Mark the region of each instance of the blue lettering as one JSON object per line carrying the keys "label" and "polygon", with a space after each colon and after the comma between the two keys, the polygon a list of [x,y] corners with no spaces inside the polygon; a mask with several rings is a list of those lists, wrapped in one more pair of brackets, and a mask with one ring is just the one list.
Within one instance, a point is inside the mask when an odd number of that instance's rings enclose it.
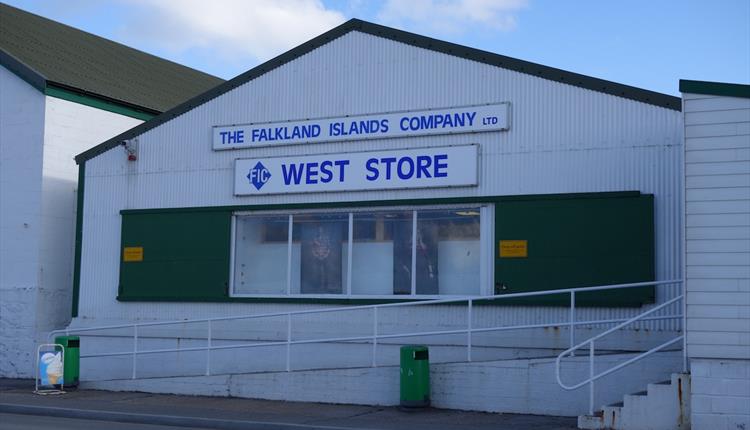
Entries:
{"label": "blue lettering", "polygon": [[317,184],[318,166],[318,162],[311,162],[306,164],[306,184]]}
{"label": "blue lettering", "polygon": [[383,133],[387,133],[389,129],[389,123],[388,119],[382,119],[380,123],[381,132]]}
{"label": "blue lettering", "polygon": [[410,128],[412,130],[419,130],[421,125],[421,122],[419,117],[412,117],[409,122]]}
{"label": "blue lettering", "polygon": [[[402,157],[398,162],[398,167],[397,171],[400,179],[404,180],[408,179],[412,177],[414,173],[414,165],[413,160],[409,157]],[[408,173],[406,173],[403,167],[407,163],[409,167]]]}
{"label": "blue lettering", "polygon": [[321,126],[318,124],[314,124],[310,126],[310,133],[309,137],[317,137],[320,135],[321,131]]}
{"label": "blue lettering", "polygon": [[253,142],[257,141],[259,137],[259,130],[257,129],[253,129],[251,134],[252,140]]}
{"label": "blue lettering", "polygon": [[386,164],[386,180],[390,180],[391,178],[391,165],[398,160],[394,157],[389,157],[385,158],[381,158],[380,162]]}
{"label": "blue lettering", "polygon": [[322,183],[328,183],[332,181],[333,175],[331,168],[333,165],[333,161],[323,161],[320,165],[320,172],[321,176],[320,181]]}
{"label": "blue lettering", "polygon": [[454,123],[456,127],[464,127],[465,125],[465,113],[464,113],[459,114],[461,115],[457,114],[454,115],[455,119],[454,118]]}
{"label": "blue lettering", "polygon": [[[448,175],[447,171],[445,171],[448,167],[447,160],[449,155],[445,154],[439,154],[434,156],[434,171],[433,175],[435,178],[442,177],[447,177]],[[444,160],[445,162],[441,164],[441,160]]]}
{"label": "blue lettering", "polygon": [[349,160],[338,160],[333,163],[340,168],[339,173],[339,182],[344,182],[345,174],[345,166],[350,164]]}
{"label": "blue lettering", "polygon": [[476,115],[476,112],[472,112],[470,113],[466,113],[467,116],[469,120],[469,126],[473,126],[473,122]]}
{"label": "blue lettering", "polygon": [[430,178],[431,176],[428,169],[432,162],[432,158],[429,156],[417,156],[417,178],[423,177]]}
{"label": "blue lettering", "polygon": [[379,175],[379,171],[378,171],[377,167],[373,167],[373,164],[377,166],[378,162],[378,159],[374,158],[372,158],[367,160],[366,165],[366,169],[367,169],[369,173],[367,174],[366,179],[370,181],[374,181],[378,179]]}
{"label": "blue lettering", "polygon": [[407,117],[402,117],[400,121],[400,126],[401,130],[406,131],[408,130],[409,122],[409,118]]}
{"label": "blue lettering", "polygon": [[[291,165],[282,164],[282,174],[285,184],[286,185],[290,185],[292,182],[297,185],[300,184],[304,167],[304,164],[289,164]],[[289,170],[286,170],[288,166]]]}
{"label": "blue lettering", "polygon": [[443,121],[443,128],[449,127],[453,127],[453,122],[452,118],[450,114],[446,114]]}
{"label": "blue lettering", "polygon": [[233,131],[228,131],[220,132],[221,139],[223,144],[244,143],[244,130]]}

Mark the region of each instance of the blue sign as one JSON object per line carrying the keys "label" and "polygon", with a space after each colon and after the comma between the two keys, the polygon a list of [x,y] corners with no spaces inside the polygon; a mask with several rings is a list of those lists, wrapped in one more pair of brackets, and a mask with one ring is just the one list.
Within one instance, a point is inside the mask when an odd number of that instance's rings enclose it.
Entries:
{"label": "blue sign", "polygon": [[495,104],[420,111],[327,118],[315,120],[291,121],[213,127],[213,149],[218,150],[257,147],[275,145],[386,138],[427,135],[495,131],[508,130],[508,103]]}
{"label": "blue sign", "polygon": [[249,171],[247,177],[250,183],[258,190],[262,188],[264,184],[270,180],[271,174],[260,161]]}
{"label": "blue sign", "polygon": [[465,186],[477,185],[478,145],[463,145],[462,146],[434,147],[418,149],[345,153],[298,157],[272,157],[261,159],[239,159],[235,161],[235,195],[275,194],[336,191]]}

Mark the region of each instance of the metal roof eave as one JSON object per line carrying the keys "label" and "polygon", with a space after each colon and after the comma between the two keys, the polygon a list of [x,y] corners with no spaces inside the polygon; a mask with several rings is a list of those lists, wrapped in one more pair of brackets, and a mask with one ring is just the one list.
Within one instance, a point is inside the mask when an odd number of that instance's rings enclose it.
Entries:
{"label": "metal roof eave", "polygon": [[155,117],[76,156],[75,161],[79,164],[121,144],[125,140],[131,139],[227,92],[298,58],[352,31],[357,31],[422,48],[554,81],[645,103],[677,111],[681,111],[681,98],[550,67],[432,38],[356,19],[352,19],[335,28],[215,87]]}
{"label": "metal roof eave", "polygon": [[729,83],[707,81],[685,80],[679,80],[679,87],[681,93],[688,93],[710,95],[716,95],[743,98],[750,98],[750,85]]}

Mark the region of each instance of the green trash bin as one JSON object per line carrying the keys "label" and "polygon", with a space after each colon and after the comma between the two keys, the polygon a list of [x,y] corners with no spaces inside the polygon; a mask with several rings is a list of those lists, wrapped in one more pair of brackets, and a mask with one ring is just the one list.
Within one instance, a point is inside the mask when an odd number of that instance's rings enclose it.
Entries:
{"label": "green trash bin", "polygon": [[73,387],[77,387],[79,383],[80,365],[80,340],[78,336],[60,336],[55,338],[55,344],[61,344],[64,348],[64,357],[63,380],[65,388]]}
{"label": "green trash bin", "polygon": [[419,346],[412,345],[400,347],[400,403],[402,407],[409,408],[415,408],[426,407],[430,405],[429,361],[429,355],[427,346]]}

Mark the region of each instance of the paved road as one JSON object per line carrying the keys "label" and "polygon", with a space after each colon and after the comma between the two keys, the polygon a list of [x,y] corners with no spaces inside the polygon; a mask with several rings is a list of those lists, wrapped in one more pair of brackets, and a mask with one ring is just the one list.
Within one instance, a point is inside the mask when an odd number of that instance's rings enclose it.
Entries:
{"label": "paved road", "polygon": [[207,430],[193,427],[179,427],[144,424],[123,423],[104,421],[62,418],[56,417],[8,414],[0,413],[0,429],[5,430],[48,430],[52,429],[59,430],[179,430]]}
{"label": "paved road", "polygon": [[[407,430],[567,430],[576,428],[576,418],[475,412],[427,408],[423,410],[405,412],[395,407],[388,407],[290,402],[232,398],[101,391],[83,389],[56,396],[41,396],[33,394],[33,381],[0,379],[0,429],[114,429],[173,430],[191,428],[235,430],[330,430],[335,429]],[[59,421],[64,424],[47,425]]]}

